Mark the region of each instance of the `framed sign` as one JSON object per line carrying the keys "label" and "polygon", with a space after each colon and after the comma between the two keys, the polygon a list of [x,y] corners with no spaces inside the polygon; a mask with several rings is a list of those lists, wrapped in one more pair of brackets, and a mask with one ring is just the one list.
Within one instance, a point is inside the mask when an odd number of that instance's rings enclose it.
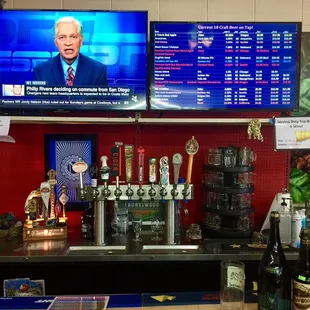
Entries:
{"label": "framed sign", "polygon": [[163,215],[163,211],[162,202],[157,200],[152,200],[154,201],[149,200],[151,201],[134,201],[130,202],[126,201],[121,201],[118,203],[118,207],[120,211],[125,210],[130,214],[129,218],[130,224],[132,219],[132,218],[139,219],[143,220],[143,225],[151,225],[152,220],[158,219],[162,222],[164,220]]}
{"label": "framed sign", "polygon": [[[97,136],[92,134],[46,134],[44,138],[45,148],[45,174],[51,169],[56,170],[56,177],[57,183],[55,187],[56,201],[61,194],[61,188],[64,184],[67,188],[67,194],[69,198],[67,205],[67,211],[81,210],[85,210],[88,204],[88,201],[81,201],[77,199],[76,187],[80,184],[79,175],[73,171],[72,166],[81,159],[90,166],[93,163],[97,163]],[[91,179],[88,170],[82,174],[83,184],[87,185],[91,185]],[[46,174],[44,178],[48,178]]]}
{"label": "framed sign", "polygon": [[310,149],[310,117],[275,117],[274,120],[275,144],[275,150],[293,150]]}

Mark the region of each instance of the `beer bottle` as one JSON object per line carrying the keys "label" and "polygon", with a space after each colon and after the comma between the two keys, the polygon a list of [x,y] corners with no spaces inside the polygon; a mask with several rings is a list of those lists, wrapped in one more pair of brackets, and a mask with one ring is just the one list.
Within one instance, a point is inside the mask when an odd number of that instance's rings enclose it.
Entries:
{"label": "beer bottle", "polygon": [[287,310],[291,309],[291,282],[290,271],[282,248],[279,229],[280,215],[278,212],[271,212],[270,217],[270,229],[269,238],[266,251],[265,252],[260,263],[259,269],[258,292],[258,310]]}
{"label": "beer bottle", "polygon": [[310,239],[309,232],[310,232],[308,228],[304,228],[301,232],[301,244],[299,252],[299,256],[293,278],[293,309],[296,310],[302,309],[305,310],[310,309]]}

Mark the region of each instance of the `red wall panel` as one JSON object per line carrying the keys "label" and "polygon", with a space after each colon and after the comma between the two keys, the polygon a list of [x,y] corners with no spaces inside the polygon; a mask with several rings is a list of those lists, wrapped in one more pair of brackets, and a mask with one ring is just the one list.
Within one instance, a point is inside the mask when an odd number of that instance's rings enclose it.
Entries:
{"label": "red wall panel", "polygon": [[[287,152],[274,152],[273,126],[263,126],[262,131],[264,138],[264,143],[254,140],[248,140],[247,133],[247,126],[241,125],[137,125],[42,125],[38,124],[28,125],[16,125],[11,125],[10,134],[16,140],[16,144],[0,143],[0,160],[2,164],[0,168],[0,213],[11,211],[18,217],[23,217],[23,209],[25,200],[30,191],[39,187],[41,182],[46,179],[44,172],[44,133],[94,133],[98,135],[98,158],[103,155],[110,157],[110,150],[116,140],[128,144],[133,144],[138,147],[139,142],[145,149],[145,164],[148,157],[158,157],[167,156],[171,159],[175,152],[182,153],[184,162],[182,166],[180,175],[185,177],[188,157],[185,151],[185,143],[194,135],[201,148],[194,159],[192,182],[195,186],[194,191],[195,199],[187,204],[190,212],[189,222],[198,222],[203,220],[204,190],[201,182],[204,172],[203,165],[209,148],[228,145],[241,146],[249,146],[257,152],[257,161],[256,165],[257,181],[253,198],[253,205],[255,209],[255,227],[260,228],[275,194],[283,187],[288,187],[288,174],[289,160]],[[69,212],[69,226],[80,226],[80,212]],[[137,169],[134,165],[134,180],[137,180]],[[171,164],[170,175],[172,183],[173,177],[172,166]],[[136,156],[133,163],[136,165]],[[125,177],[121,177],[122,182]]]}

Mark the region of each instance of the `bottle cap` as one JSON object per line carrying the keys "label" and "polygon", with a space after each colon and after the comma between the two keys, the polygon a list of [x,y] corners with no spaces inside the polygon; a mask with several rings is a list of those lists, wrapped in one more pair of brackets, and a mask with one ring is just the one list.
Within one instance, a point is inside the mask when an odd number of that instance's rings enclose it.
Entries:
{"label": "bottle cap", "polygon": [[302,228],[300,235],[300,237],[302,241],[304,244],[308,244],[310,243],[309,236],[310,230],[307,228]]}
{"label": "bottle cap", "polygon": [[309,235],[309,229],[307,228],[302,228],[301,233],[299,233],[303,236],[304,236],[308,237]]}
{"label": "bottle cap", "polygon": [[280,218],[280,216],[279,212],[275,211],[273,211],[270,213],[270,217],[273,218]]}

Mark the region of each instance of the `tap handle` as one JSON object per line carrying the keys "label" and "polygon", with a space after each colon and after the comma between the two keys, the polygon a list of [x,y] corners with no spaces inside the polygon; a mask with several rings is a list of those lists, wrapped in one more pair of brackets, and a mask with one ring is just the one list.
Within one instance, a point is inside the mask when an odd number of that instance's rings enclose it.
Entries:
{"label": "tap handle", "polygon": [[81,190],[83,187],[83,173],[87,171],[88,167],[87,163],[85,162],[81,159],[79,159],[79,161],[73,164],[72,167],[73,171],[77,173],[79,173],[80,179],[80,184]]}
{"label": "tap handle", "polygon": [[108,158],[107,156],[103,156],[99,159],[101,160],[101,167],[106,167],[107,166]]}
{"label": "tap handle", "polygon": [[160,174],[160,182],[159,182],[161,187],[167,187],[169,184],[169,158],[166,156],[165,156],[160,159],[160,170],[159,168]]}
{"label": "tap handle", "polygon": [[174,169],[174,183],[175,185],[178,184],[179,176],[180,172],[180,168],[182,164],[183,160],[183,158],[181,154],[177,153],[176,152],[173,156],[172,161]]}
{"label": "tap handle", "polygon": [[187,170],[186,184],[190,184],[191,182],[192,171],[193,161],[194,155],[198,152],[199,146],[198,142],[194,139],[194,137],[193,135],[192,139],[188,140],[185,147],[186,151],[189,155],[188,165]]}
{"label": "tap handle", "polygon": [[121,149],[120,145],[122,144],[116,142],[117,146],[112,148],[111,151],[112,159],[112,163],[111,176],[115,177],[119,177],[121,174]]}
{"label": "tap handle", "polygon": [[156,170],[157,159],[153,157],[151,158],[149,158],[149,183],[153,184],[156,183],[157,179]]}
{"label": "tap handle", "polygon": [[109,180],[110,176],[110,168],[107,166],[108,158],[107,156],[102,156],[101,159],[100,158],[102,164],[100,170],[100,178],[105,182],[107,182]]}
{"label": "tap handle", "polygon": [[144,177],[144,159],[145,151],[143,147],[141,146],[140,146],[137,151],[138,151],[138,182],[140,186],[142,186]]}
{"label": "tap handle", "polygon": [[124,146],[125,160],[125,171],[126,181],[128,184],[132,183],[132,170],[133,156],[133,152],[134,146],[132,145],[126,145]]}
{"label": "tap handle", "polygon": [[187,171],[186,184],[190,184],[191,182],[192,172],[193,160],[194,156],[193,155],[189,155],[188,164]]}
{"label": "tap handle", "polygon": [[89,169],[89,173],[91,180],[91,186],[93,187],[97,187],[98,181],[98,165],[97,167],[96,163],[94,163],[90,165]]}

